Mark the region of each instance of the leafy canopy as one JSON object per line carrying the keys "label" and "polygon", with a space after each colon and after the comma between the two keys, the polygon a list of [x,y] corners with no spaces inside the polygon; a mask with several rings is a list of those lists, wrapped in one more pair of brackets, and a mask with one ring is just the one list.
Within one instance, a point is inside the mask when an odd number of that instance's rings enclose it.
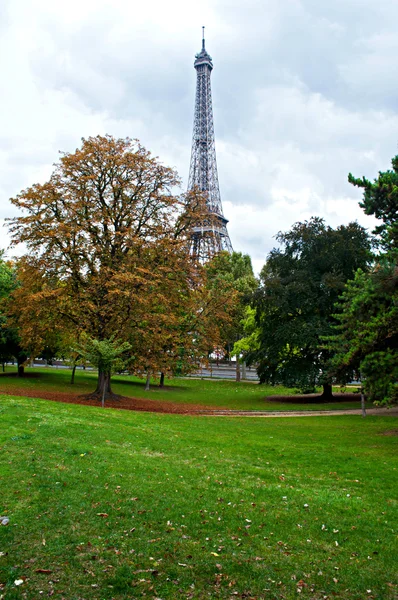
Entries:
{"label": "leafy canopy", "polygon": [[272,249],[260,274],[260,286],[255,296],[253,305],[256,311],[256,320],[259,331],[256,340],[257,347],[250,352],[248,357],[251,362],[259,362],[258,371],[261,382],[282,383],[291,386],[297,386],[306,391],[312,391],[316,383],[330,384],[324,373],[331,352],[322,344],[322,338],[329,333],[333,321],[334,305],[344,288],[346,282],[359,267],[366,269],[370,258],[370,242],[366,231],[356,223],[334,229],[326,225],[322,219],[313,216],[311,220],[295,224],[291,230],[277,235],[277,240],[283,247]]}
{"label": "leafy canopy", "polygon": [[[46,345],[49,331],[73,345],[84,335],[101,343],[114,339],[131,345],[129,369],[133,371],[172,369],[183,345],[187,346],[189,356],[194,357],[197,350],[187,333],[199,311],[197,290],[202,286],[203,267],[194,264],[189,255],[187,242],[191,224],[206,210],[205,199],[197,189],[178,196],[173,193],[180,180],[175,171],[163,165],[136,141],[129,139],[116,139],[110,136],[99,136],[82,140],[82,146],[73,153],[64,153],[47,183],[34,185],[10,200],[23,214],[9,221],[13,244],[25,243],[29,251],[20,260],[18,271],[19,287],[14,291],[11,306],[25,348],[35,355]],[[217,337],[219,328],[213,324],[212,332],[207,328],[202,337],[207,337],[206,344],[211,346],[212,336]]]}

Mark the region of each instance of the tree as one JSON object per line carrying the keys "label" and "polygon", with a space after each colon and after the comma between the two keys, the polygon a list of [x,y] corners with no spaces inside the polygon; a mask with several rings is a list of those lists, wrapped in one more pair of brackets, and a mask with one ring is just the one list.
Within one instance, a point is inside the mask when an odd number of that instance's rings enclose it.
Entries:
{"label": "tree", "polygon": [[[229,294],[235,297],[229,320],[225,322],[222,331],[222,336],[224,341],[228,346],[228,353],[233,355],[235,353],[231,349],[234,345],[244,334],[243,321],[248,304],[254,291],[258,287],[258,282],[254,275],[251,260],[249,255],[245,255],[240,252],[234,252],[230,254],[226,252],[222,252],[214,257],[206,266],[206,270],[208,281],[208,285],[214,290],[214,294],[221,295],[222,290],[225,290],[225,295]],[[237,380],[240,380],[239,352],[237,352],[236,367]]]}
{"label": "tree", "polygon": [[341,381],[348,382],[355,375],[361,378],[365,394],[374,402],[384,404],[398,402],[398,272],[396,261],[392,261],[390,256],[381,257],[378,263],[369,274],[358,269],[353,280],[348,282],[337,306],[335,333],[329,339],[329,346],[334,352],[329,372]]}
{"label": "tree", "polygon": [[4,260],[4,253],[2,250],[0,253],[0,359],[3,365],[3,371],[5,362],[15,359],[17,360],[18,372],[18,376],[22,377],[24,373],[24,364],[28,357],[20,342],[20,338],[18,330],[9,318],[7,312],[7,307],[13,292],[17,285],[14,265],[10,262]]}
{"label": "tree", "polygon": [[245,308],[245,313],[241,323],[243,335],[234,345],[233,350],[233,354],[237,356],[242,356],[243,361],[247,361],[251,354],[259,349],[259,340],[260,330],[256,321],[256,310],[248,304]]}
{"label": "tree", "polygon": [[[63,154],[48,182],[34,185],[10,200],[24,214],[9,221],[13,244],[25,243],[29,252],[19,261],[18,276],[19,284],[13,294],[11,307],[25,348],[35,355],[42,349],[49,329],[62,337],[78,340],[83,333],[101,343],[114,339],[131,344],[130,370],[159,367],[159,347],[164,348],[162,362],[174,360],[167,339],[177,320],[175,308],[178,303],[180,312],[192,310],[192,281],[201,282],[201,269],[188,257],[187,234],[194,219],[206,210],[205,199],[197,190],[178,196],[172,191],[180,182],[174,170],[164,166],[136,141],[98,136],[83,140],[81,148],[72,153]],[[98,379],[97,395],[111,394],[110,378],[105,377],[100,364]],[[157,359],[149,360],[150,351]]]}
{"label": "tree", "polygon": [[398,314],[398,155],[392,159],[393,171],[380,172],[378,177],[373,183],[364,178],[354,178],[350,173],[348,179],[354,185],[364,189],[363,200],[360,204],[367,214],[374,214],[382,223],[376,227],[374,233],[380,237],[381,252],[375,256],[373,268],[368,272],[358,271],[353,281],[349,281],[336,308],[337,323],[333,333],[328,339],[328,343],[334,354],[329,372],[343,381],[348,381],[354,373],[361,377],[364,390],[369,399],[382,405],[398,401]]}
{"label": "tree", "polygon": [[80,356],[96,367],[101,375],[98,381],[97,389],[93,395],[95,397],[101,393],[102,406],[104,406],[105,395],[106,391],[110,389],[110,381],[112,372],[124,369],[127,357],[121,358],[132,346],[127,342],[121,343],[114,339],[99,341],[82,335],[83,338],[80,344],[76,349]]}
{"label": "tree", "polygon": [[355,222],[335,229],[325,225],[322,219],[314,217],[309,221],[295,224],[289,232],[278,234],[276,239],[282,245],[282,249],[272,249],[260,274],[260,285],[255,295],[253,305],[256,311],[256,320],[259,330],[257,339],[258,347],[249,353],[250,362],[257,362],[260,382],[281,383],[290,386],[297,386],[304,392],[313,391],[317,383],[323,385],[323,400],[332,398],[331,379],[325,371],[331,352],[322,342],[323,337],[329,334],[334,321],[334,305],[344,288],[346,282],[358,268],[366,269],[370,258],[370,240],[365,230]]}
{"label": "tree", "polygon": [[383,223],[377,226],[374,233],[380,235],[382,243],[385,249],[392,248],[398,248],[398,155],[392,159],[392,170],[388,170],[384,172],[379,172],[378,178],[373,183],[364,177],[360,178],[355,178],[350,172],[348,179],[350,183],[364,190],[363,197],[363,201],[359,203],[367,215],[373,215]]}

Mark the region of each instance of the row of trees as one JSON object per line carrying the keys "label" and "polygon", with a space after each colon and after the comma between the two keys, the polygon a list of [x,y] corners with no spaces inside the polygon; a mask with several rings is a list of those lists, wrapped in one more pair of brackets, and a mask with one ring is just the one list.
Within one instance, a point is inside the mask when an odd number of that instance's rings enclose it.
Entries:
{"label": "row of trees", "polygon": [[378,403],[398,402],[398,295],[397,291],[398,269],[398,220],[398,156],[392,160],[392,170],[382,173],[374,182],[349,176],[349,182],[364,189],[362,206],[367,214],[376,216],[381,222],[371,236],[355,222],[335,229],[327,227],[322,219],[314,218],[307,222],[295,224],[291,230],[277,235],[280,248],[271,251],[260,275],[260,283],[247,310],[244,325],[246,336],[235,345],[235,352],[249,362],[258,364],[260,382],[279,383],[300,388],[304,392],[314,391],[316,385],[323,385],[323,399],[331,399],[333,382],[346,383],[354,379],[361,379],[367,396]]}
{"label": "row of trees", "polygon": [[0,258],[0,353],[3,360],[11,354],[17,358],[21,372],[26,359],[43,353],[67,356],[75,366],[78,360],[87,360],[98,367],[98,384],[94,396],[103,398],[111,393],[111,370],[120,369],[147,375],[147,386],[152,373],[187,373],[216,349],[231,347],[240,359],[257,365],[261,382],[282,383],[310,392],[321,383],[325,400],[331,397],[332,382],[345,382],[360,375],[370,398],[384,403],[397,398],[397,253],[398,157],[393,160],[393,170],[381,173],[375,182],[348,176],[351,183],[364,189],[363,209],[382,221],[372,237],[356,223],[332,229],[319,218],[295,224],[290,231],[276,235],[280,247],[271,251],[257,281],[248,255],[221,253],[205,266],[189,255],[189,230],[207,214],[205,198],[197,189],[181,195],[174,194],[180,180],[173,170],[162,165],[135,140],[99,136],[85,140],[74,154],[63,154],[48,183],[32,186],[10,201],[23,212],[9,223],[14,245],[25,243],[28,252],[13,265]]}

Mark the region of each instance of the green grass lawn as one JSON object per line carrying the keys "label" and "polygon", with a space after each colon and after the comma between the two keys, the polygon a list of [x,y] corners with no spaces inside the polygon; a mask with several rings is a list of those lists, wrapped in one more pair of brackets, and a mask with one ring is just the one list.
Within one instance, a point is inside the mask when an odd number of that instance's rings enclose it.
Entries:
{"label": "green grass lawn", "polygon": [[[114,392],[125,396],[146,398],[164,401],[206,405],[215,408],[225,408],[247,410],[325,410],[355,408],[359,408],[359,397],[357,402],[336,402],[316,405],[290,402],[287,404],[274,401],[266,401],[267,397],[277,395],[294,395],[294,390],[280,386],[260,385],[248,382],[239,382],[223,380],[180,379],[182,378],[166,379],[166,386],[160,389],[155,379],[149,392],[145,392],[145,384],[143,380],[133,376],[121,376],[115,375],[112,379],[112,388]],[[40,390],[70,392],[76,394],[87,394],[95,390],[97,374],[93,372],[80,370],[76,372],[75,384],[71,386],[70,381],[71,371],[63,369],[35,368],[26,370],[27,377],[22,379],[0,376],[0,392],[5,386],[8,392],[24,386],[39,393]]]}
{"label": "green grass lawn", "polygon": [[230,598],[391,599],[397,598],[396,558],[397,524],[397,439],[397,420],[393,417],[352,416],[276,419],[213,418],[115,411],[0,395],[0,514],[9,516],[9,526],[0,526],[0,597],[34,599],[51,596],[68,600],[147,598]]}

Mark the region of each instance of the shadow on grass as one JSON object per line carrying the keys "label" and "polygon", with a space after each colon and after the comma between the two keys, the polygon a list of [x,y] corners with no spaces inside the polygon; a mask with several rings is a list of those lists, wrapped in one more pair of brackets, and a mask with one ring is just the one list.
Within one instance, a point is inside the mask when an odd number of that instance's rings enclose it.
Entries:
{"label": "shadow on grass", "polygon": [[[119,376],[115,375],[112,378],[112,384],[118,384],[131,387],[138,389],[145,389],[145,381],[135,381],[123,378],[125,377],[120,375]],[[189,388],[187,386],[177,385],[164,385],[161,389],[157,380],[155,379],[150,385],[150,391],[156,391],[154,390],[165,391],[179,391],[183,392]]]}
{"label": "shadow on grass", "polygon": [[264,398],[264,401],[291,404],[329,404],[341,402],[360,402],[360,394],[356,393],[334,393],[332,399],[328,400],[323,399],[319,394],[296,395],[290,396],[278,395],[268,396]]}
{"label": "shadow on grass", "polygon": [[[20,380],[27,379],[39,378],[43,376],[43,374],[42,373],[32,372],[25,372],[23,376],[19,378]],[[0,372],[0,377],[7,378],[18,378],[18,377],[18,373],[16,372]]]}

